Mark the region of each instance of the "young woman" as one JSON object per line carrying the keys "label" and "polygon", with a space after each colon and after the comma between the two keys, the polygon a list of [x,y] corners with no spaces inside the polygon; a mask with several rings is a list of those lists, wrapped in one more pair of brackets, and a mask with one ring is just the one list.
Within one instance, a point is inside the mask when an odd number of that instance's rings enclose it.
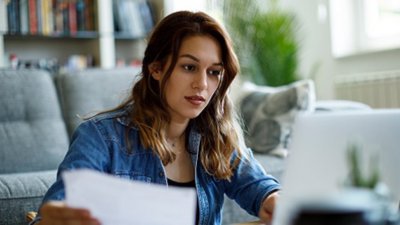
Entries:
{"label": "young woman", "polygon": [[115,109],[98,115],[82,123],[76,130],[72,138],[69,150],[59,168],[57,181],[48,191],[44,198],[36,224],[99,224],[87,209],[76,209],[68,207],[62,202],[64,198],[64,186],[60,175],[61,171],[83,168],[88,168],[129,179],[168,185],[188,186],[196,189],[198,202],[196,224],[220,224],[224,194],[235,200],[250,213],[267,222],[271,220],[277,193],[280,187],[277,181],[267,174],[244,146],[241,131],[238,125],[232,105],[227,95],[228,89],[239,70],[238,62],[233,50],[229,37],[217,22],[206,14],[181,11],[172,14],[163,19],[155,28],[149,40],[144,56],[141,77],[134,86],[128,100]]}

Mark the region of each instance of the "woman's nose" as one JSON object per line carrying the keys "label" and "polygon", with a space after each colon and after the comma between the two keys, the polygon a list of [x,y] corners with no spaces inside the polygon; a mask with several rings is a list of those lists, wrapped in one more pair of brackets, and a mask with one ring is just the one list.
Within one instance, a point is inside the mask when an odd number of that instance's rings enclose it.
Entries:
{"label": "woman's nose", "polygon": [[193,82],[192,86],[193,88],[203,90],[207,88],[208,84],[207,75],[207,71],[202,71],[197,74],[196,74],[194,79]]}

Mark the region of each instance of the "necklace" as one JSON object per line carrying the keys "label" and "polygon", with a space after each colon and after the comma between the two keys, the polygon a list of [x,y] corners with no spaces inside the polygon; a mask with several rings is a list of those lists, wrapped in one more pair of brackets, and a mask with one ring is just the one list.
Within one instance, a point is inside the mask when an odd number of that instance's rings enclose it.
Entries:
{"label": "necklace", "polygon": [[175,147],[177,142],[178,142],[179,138],[176,138],[172,143],[168,141],[168,138],[167,141],[168,145],[169,144],[173,147]]}
{"label": "necklace", "polygon": [[181,140],[180,139],[184,136],[182,133],[182,135],[174,139],[173,138],[173,142],[171,139],[167,138],[167,142],[171,147],[175,148],[177,143],[179,143],[177,142]]}

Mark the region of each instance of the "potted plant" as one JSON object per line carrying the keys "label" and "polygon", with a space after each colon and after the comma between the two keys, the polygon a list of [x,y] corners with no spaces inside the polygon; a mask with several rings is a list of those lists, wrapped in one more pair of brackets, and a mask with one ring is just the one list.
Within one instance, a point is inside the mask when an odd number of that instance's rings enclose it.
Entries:
{"label": "potted plant", "polygon": [[260,9],[259,1],[250,0],[226,0],[224,3],[224,20],[228,30],[232,35],[235,46],[241,65],[243,74],[247,75],[250,80],[257,84],[272,86],[279,86],[291,83],[299,79],[297,72],[299,43],[296,38],[297,23],[294,15],[279,8],[276,1],[269,1],[268,8],[264,11]]}

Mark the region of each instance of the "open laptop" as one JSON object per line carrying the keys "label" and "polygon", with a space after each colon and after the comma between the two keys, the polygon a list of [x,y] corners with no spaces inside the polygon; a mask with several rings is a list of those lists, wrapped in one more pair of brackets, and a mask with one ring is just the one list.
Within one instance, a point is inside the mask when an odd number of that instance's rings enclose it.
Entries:
{"label": "open laptop", "polygon": [[283,189],[281,197],[278,201],[273,223],[275,225],[288,225],[299,206],[308,202],[339,202],[343,205],[348,204],[356,207],[362,205],[369,206],[360,200],[354,200],[355,196],[351,195],[343,198],[349,179],[350,170],[348,158],[348,146],[355,145],[361,149],[361,167],[363,174],[370,176],[372,166],[376,166],[381,176],[381,181],[390,189],[392,201],[397,202],[400,198],[400,109],[380,109],[378,110],[357,110],[345,112],[305,114],[298,117],[294,125],[289,157],[286,162],[285,172],[281,181]]}

